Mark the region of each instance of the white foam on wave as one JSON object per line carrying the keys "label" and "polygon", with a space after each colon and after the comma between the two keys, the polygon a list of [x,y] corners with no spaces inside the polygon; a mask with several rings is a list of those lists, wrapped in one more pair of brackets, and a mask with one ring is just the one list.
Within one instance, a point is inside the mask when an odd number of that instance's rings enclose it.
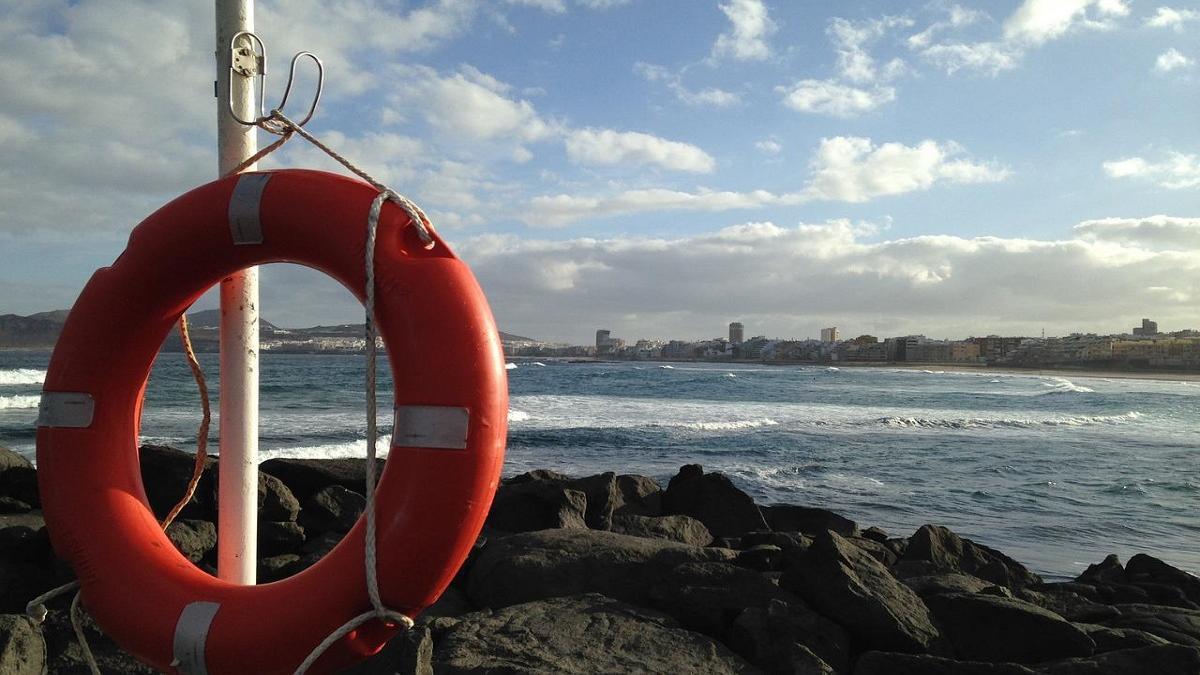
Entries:
{"label": "white foam on wave", "polygon": [[837,367],[828,367],[824,370],[827,372],[840,372],[841,369]]}
{"label": "white foam on wave", "polygon": [[1144,418],[1143,412],[1131,411],[1120,415],[1082,416],[1072,416],[1041,419],[1017,418],[964,418],[948,419],[893,416],[880,418],[876,421],[881,425],[893,428],[953,429],[1012,428],[1034,428],[1046,426],[1057,427],[1076,427],[1107,424],[1112,425],[1124,424]]}
{"label": "white foam on wave", "polygon": [[533,362],[532,364],[533,366],[542,367],[546,367],[546,364],[541,362]]}
{"label": "white foam on wave", "polygon": [[5,409],[28,409],[39,407],[40,396],[36,395],[15,395],[13,396],[0,396],[0,410]]}
{"label": "white foam on wave", "polygon": [[1048,394],[1059,393],[1094,393],[1095,390],[1091,388],[1077,385],[1066,378],[1058,377],[1051,377],[1048,382],[1042,382],[1043,386],[1050,388],[1051,391],[1043,392]]}
{"label": "white foam on wave", "polygon": [[518,368],[517,364],[513,363],[506,363],[505,368],[507,370],[513,370]]}
{"label": "white foam on wave", "polygon": [[[366,439],[318,445],[268,449],[260,452],[260,459],[264,461],[268,459],[279,458],[335,459],[344,458],[361,458],[366,457]],[[387,456],[390,448],[391,435],[380,435],[376,445],[378,457],[383,458]]]}
{"label": "white foam on wave", "polygon": [[37,385],[43,383],[46,375],[46,370],[23,368],[18,368],[16,369],[10,369],[0,370],[0,385]]}
{"label": "white foam on wave", "polygon": [[524,422],[530,419],[529,413],[523,411],[510,409],[507,415],[508,422]]}
{"label": "white foam on wave", "polygon": [[725,377],[732,378],[736,378],[737,376],[733,373],[727,373],[726,372]]}
{"label": "white foam on wave", "polygon": [[661,369],[671,369],[671,370],[675,369],[675,367],[670,365],[662,365],[658,367]]}
{"label": "white foam on wave", "polygon": [[780,423],[770,418],[760,418],[760,419],[726,421],[708,421],[675,423],[663,424],[663,426],[691,429],[705,431],[715,431],[738,430],[775,426]]}

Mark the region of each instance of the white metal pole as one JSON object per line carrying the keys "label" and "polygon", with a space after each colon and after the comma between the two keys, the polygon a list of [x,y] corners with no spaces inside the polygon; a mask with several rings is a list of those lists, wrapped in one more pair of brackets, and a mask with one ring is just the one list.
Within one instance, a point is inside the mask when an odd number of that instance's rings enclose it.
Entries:
{"label": "white metal pole", "polygon": [[[256,584],[257,543],[259,347],[258,269],[251,268],[222,280],[220,287],[220,436],[218,508],[218,577],[226,581],[241,584]],[[254,30],[254,0],[216,0],[217,114],[219,169],[222,176],[257,151],[256,128],[240,124],[230,116],[230,43],[235,33]],[[232,102],[241,119],[252,120],[257,114],[253,92],[255,78],[235,75],[232,90]]]}

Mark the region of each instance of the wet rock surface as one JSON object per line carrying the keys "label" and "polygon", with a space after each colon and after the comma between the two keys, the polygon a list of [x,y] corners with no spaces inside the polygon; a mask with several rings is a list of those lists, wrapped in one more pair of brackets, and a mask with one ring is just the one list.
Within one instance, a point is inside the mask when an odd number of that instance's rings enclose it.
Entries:
{"label": "wet rock surface", "polygon": [[[811,504],[759,506],[727,477],[689,464],[664,488],[649,477],[608,473],[578,478],[547,471],[530,472],[503,482],[477,546],[441,599],[420,616],[416,629],[398,634],[377,654],[349,673],[583,673],[599,672],[1014,675],[1200,674],[1200,579],[1147,554],[1123,562],[1114,555],[1090,567],[1075,580],[1047,582],[1001,552],[932,524],[899,538]],[[67,616],[70,594],[51,602],[46,622],[39,625],[23,616],[26,601],[74,577],[70,568],[55,556],[39,509],[35,469],[21,457],[0,448],[0,673],[89,673]],[[275,460],[263,463],[259,494],[259,580],[264,583],[299,573],[328,553],[357,521],[364,507],[363,460]],[[204,570],[215,569],[216,480],[210,460],[195,495],[167,534],[178,549]],[[144,486],[154,512],[163,514],[178,500],[192,472],[193,457],[172,448],[145,446],[141,451]],[[102,673],[152,673],[110,641],[87,616],[84,627]]]}

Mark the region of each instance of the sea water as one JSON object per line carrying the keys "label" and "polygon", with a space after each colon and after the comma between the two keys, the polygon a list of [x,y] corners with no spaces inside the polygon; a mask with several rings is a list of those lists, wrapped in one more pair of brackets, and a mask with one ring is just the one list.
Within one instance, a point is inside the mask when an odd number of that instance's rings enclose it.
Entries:
{"label": "sea water", "polygon": [[[867,525],[880,525],[895,536],[907,536],[923,523],[935,523],[1002,550],[1051,578],[1073,576],[1108,553],[1148,552],[1193,572],[1200,572],[1200,458],[1200,386],[1194,382],[927,370],[700,364],[520,362],[507,370],[511,395],[506,476],[541,467],[579,476],[604,471],[647,474],[665,482],[686,462],[726,474],[761,503],[784,502],[829,508]],[[360,457],[365,453],[364,357],[353,355],[266,355],[262,356],[261,431],[262,457]],[[142,424],[142,441],[193,449],[200,408],[195,386],[181,354],[162,354],[152,373]],[[0,444],[33,457],[37,400],[49,355],[35,352],[0,352]],[[391,381],[381,366],[379,413],[383,432],[390,432]],[[201,355],[215,396],[218,392],[215,355]]]}

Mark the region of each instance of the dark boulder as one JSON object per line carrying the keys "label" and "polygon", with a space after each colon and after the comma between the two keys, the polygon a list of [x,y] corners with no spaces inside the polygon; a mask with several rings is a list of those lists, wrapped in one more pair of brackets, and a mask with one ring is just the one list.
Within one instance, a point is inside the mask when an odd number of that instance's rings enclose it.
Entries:
{"label": "dark boulder", "polygon": [[725,549],[706,548],[587,529],[569,530],[546,530],[517,534],[490,540],[471,567],[467,584],[468,597],[479,607],[498,607],[552,597],[594,592],[637,604],[648,602],[650,589],[680,564],[691,562],[726,562],[735,554]]}
{"label": "dark boulder", "polygon": [[660,485],[651,478],[639,475],[619,475],[615,478],[620,499],[614,510],[614,515],[635,515],[652,517],[662,515],[662,497],[663,491]]}
{"label": "dark boulder", "polygon": [[925,601],[942,628],[943,633],[953,645],[955,654],[965,660],[1029,663],[1092,655],[1095,646],[1093,641],[1081,630],[1061,617],[1038,606],[1019,600],[983,594],[946,594],[926,597]]}
{"label": "dark boulder", "polygon": [[765,607],[774,599],[798,604],[799,600],[790,593],[781,589],[761,574],[726,563],[687,563],[675,567],[650,590],[650,598],[654,607],[674,617],[685,627],[720,639],[736,618],[748,607]]}
{"label": "dark boulder", "polygon": [[[69,613],[65,608],[69,603],[69,596],[62,602],[64,609],[51,610],[41,628],[45,639],[48,659],[48,672],[53,674],[86,675],[90,673],[84,654],[72,628]],[[94,657],[103,675],[157,675],[158,671],[140,662],[123,650],[103,632],[87,612],[81,612],[81,624]]]}
{"label": "dark boulder", "polygon": [[[265,461],[260,466],[261,471],[274,477],[283,482],[302,505],[318,491],[332,485],[337,485],[359,494],[365,494],[365,458],[317,459],[278,458]],[[386,460],[377,459],[377,476],[381,474]]]}
{"label": "dark boulder", "polygon": [[944,568],[958,570],[991,582],[1011,588],[1019,588],[1040,583],[1042,579],[1014,560],[1000,552],[959,536],[943,526],[924,525],[910,538],[902,560],[907,561],[927,561]]}
{"label": "dark boulder", "polygon": [[779,547],[771,544],[760,544],[745,548],[739,552],[735,560],[736,565],[761,572],[779,571],[783,568],[785,561],[784,551]]}
{"label": "dark boulder", "polygon": [[864,529],[861,535],[864,538],[881,543],[886,543],[890,537],[885,530],[875,526]]}
{"label": "dark boulder", "polygon": [[884,565],[889,567],[895,564],[899,559],[896,553],[886,545],[873,540],[861,537],[847,537],[847,540],[867,553]]}
{"label": "dark boulder", "polygon": [[305,502],[298,521],[306,533],[315,534],[327,532],[346,533],[352,528],[365,508],[366,500],[362,495],[351,491],[339,485],[331,485],[316,492]]}
{"label": "dark boulder", "polygon": [[895,579],[882,564],[853,544],[836,534],[828,531],[816,538],[812,547],[785,572],[780,582],[780,586],[799,595],[821,614],[832,619],[847,629],[864,648],[918,653],[943,651],[944,647],[940,634],[922,600],[911,590]]}
{"label": "dark boulder", "polygon": [[38,488],[36,470],[27,458],[5,447],[0,446],[0,496],[9,498],[17,503],[27,504],[32,508],[41,506]]}
{"label": "dark boulder", "polygon": [[1200,647],[1200,610],[1195,610],[1144,604],[1119,604],[1114,606],[1120,613],[1116,616],[1094,622],[1112,628],[1131,628],[1145,631],[1179,645]]}
{"label": "dark boulder", "polygon": [[1076,581],[1093,585],[1098,583],[1111,584],[1127,584],[1124,567],[1116,554],[1110,554],[1100,563],[1091,565],[1077,577]]}
{"label": "dark boulder", "polygon": [[961,661],[930,655],[918,655],[873,651],[862,655],[855,664],[853,675],[1035,675],[1035,671],[1018,664],[969,661]]}
{"label": "dark boulder", "polygon": [[850,637],[843,628],[813,611],[800,602],[775,599],[762,606],[752,606],[738,616],[727,633],[727,644],[754,664],[771,673],[822,672],[811,662],[814,656],[833,672],[846,672],[849,663]]}
{"label": "dark boulder", "polygon": [[737,536],[745,532],[768,529],[762,515],[750,496],[735,486],[727,476],[719,473],[704,474],[699,465],[686,465],[670,482],[663,496],[663,508],[665,513],[688,515],[701,521],[714,536]]}
{"label": "dark boulder", "polygon": [[166,531],[167,536],[180,552],[191,562],[198,563],[210,553],[215,551],[217,540],[217,530],[215,525],[210,521],[187,519],[182,519],[171,522]]}
{"label": "dark boulder", "polygon": [[[535,483],[547,484],[562,489],[574,490],[583,493],[585,497],[584,521],[588,528],[606,530],[610,529],[613,512],[621,501],[621,496],[618,488],[615,474],[611,472],[575,479],[550,471],[540,470],[529,472],[513,477],[502,484],[497,494],[496,501],[507,501],[514,490],[518,494],[530,494],[529,490],[522,487]],[[528,531],[532,529],[545,529],[525,527],[521,529],[512,529],[508,531]],[[549,494],[551,491],[544,484],[542,492]],[[496,529],[505,529],[495,524]]]}
{"label": "dark boulder", "polygon": [[493,501],[487,520],[487,528],[510,532],[522,532],[562,528],[587,528],[585,513],[588,505],[586,496],[583,492],[565,487],[563,481],[553,480],[530,480],[501,485]]}
{"label": "dark boulder", "polygon": [[300,558],[299,554],[289,553],[262,557],[258,560],[257,571],[257,580],[258,584],[269,583],[283,579],[290,575],[290,571],[294,569]]}
{"label": "dark boulder", "polygon": [[1033,603],[1059,615],[1072,622],[1092,622],[1114,617],[1121,613],[1110,605],[1098,603],[1074,591],[1055,584],[1043,584],[1032,587],[1018,590],[1018,598]]}
{"label": "dark boulder", "polygon": [[1087,658],[1072,659],[1041,665],[1035,668],[1035,672],[1042,675],[1195,675],[1200,672],[1200,648],[1166,645],[1108,652]]}
{"label": "dark boulder", "polygon": [[775,504],[762,507],[762,513],[772,530],[803,533],[814,537],[826,531],[831,531],[844,537],[856,537],[860,535],[859,527],[855,522],[840,515],[824,509],[786,504]]}
{"label": "dark boulder", "polygon": [[[182,498],[192,477],[195,463],[195,455],[168,446],[144,445],[138,450],[143,482],[147,498],[157,519],[162,520]],[[204,468],[195,492],[178,517],[213,521],[216,516],[214,497],[214,484],[217,460],[209,456],[204,462]]]}
{"label": "dark boulder", "polygon": [[23,615],[4,614],[0,616],[0,672],[9,675],[41,675],[47,671],[47,649],[41,630],[33,620]]}
{"label": "dark boulder", "polygon": [[296,522],[288,521],[265,521],[258,523],[258,555],[263,556],[273,556],[296,552],[305,543],[305,529]]}
{"label": "dark boulder", "polygon": [[709,638],[681,628],[668,616],[598,595],[589,594],[527,602],[493,610],[482,610],[453,619],[441,618],[429,625],[434,637],[432,667],[438,674],[479,673],[747,673],[755,670],[736,654]]}
{"label": "dark boulder", "polygon": [[957,572],[947,571],[940,573],[902,577],[900,580],[920,597],[925,598],[932,595],[951,593],[977,593],[988,587],[990,583],[973,576]]}
{"label": "dark boulder", "polygon": [[1167,640],[1141,630],[1125,628],[1109,628],[1098,624],[1082,623],[1073,624],[1091,638],[1095,644],[1095,654],[1126,649],[1132,649],[1170,644]]}
{"label": "dark boulder", "polygon": [[[1173,589],[1182,598],[1193,603],[1192,609],[1197,608],[1194,603],[1200,603],[1200,579],[1161,560],[1145,554],[1137,554],[1130,559],[1125,567],[1125,574],[1129,582],[1145,589],[1154,597],[1154,589],[1159,587]],[[1173,606],[1185,606],[1177,604]]]}
{"label": "dark boulder", "polygon": [[614,516],[611,530],[617,533],[647,538],[662,539],[697,546],[709,546],[713,541],[713,536],[699,520],[683,515],[677,515],[654,517],[624,514]]}
{"label": "dark boulder", "polygon": [[31,504],[9,496],[0,496],[0,514],[18,514],[30,512],[34,508]]}

